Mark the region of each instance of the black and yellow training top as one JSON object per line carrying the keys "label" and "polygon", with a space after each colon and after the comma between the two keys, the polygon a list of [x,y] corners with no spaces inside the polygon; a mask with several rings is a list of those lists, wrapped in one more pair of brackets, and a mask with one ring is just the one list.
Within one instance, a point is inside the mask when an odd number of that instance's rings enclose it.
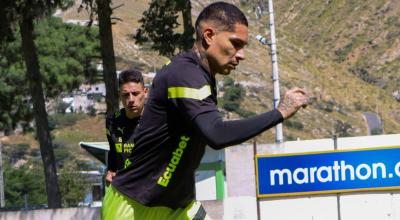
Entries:
{"label": "black and yellow training top", "polygon": [[134,147],[134,143],[133,134],[139,120],[139,117],[132,119],[126,117],[125,109],[123,108],[113,114],[107,116],[106,121],[106,133],[108,141],[110,148],[108,155],[108,165],[107,169],[115,172],[123,169],[131,164],[129,157]]}
{"label": "black and yellow training top", "polygon": [[240,143],[283,121],[281,114],[276,110],[261,114],[249,119],[233,121],[223,121],[222,117],[217,108],[217,94],[215,78],[202,66],[195,52],[187,52],[176,57],[159,71],[153,81],[149,96],[140,123],[135,132],[135,147],[130,157],[132,164],[114,177],[112,185],[122,193],[146,206],[166,206],[174,209],[186,207],[195,197],[195,181],[194,174],[204,153],[207,144],[214,148],[218,149]]}

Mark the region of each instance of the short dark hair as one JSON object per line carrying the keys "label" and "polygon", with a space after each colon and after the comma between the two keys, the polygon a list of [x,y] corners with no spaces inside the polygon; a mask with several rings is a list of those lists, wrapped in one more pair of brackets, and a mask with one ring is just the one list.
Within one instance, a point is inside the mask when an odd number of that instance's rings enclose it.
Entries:
{"label": "short dark hair", "polygon": [[136,70],[129,69],[122,71],[119,75],[119,80],[118,78],[119,87],[121,88],[122,85],[129,82],[133,82],[141,84],[144,86],[144,82],[143,77],[141,72]]}
{"label": "short dark hair", "polygon": [[232,4],[224,2],[215,2],[205,7],[200,13],[195,23],[196,35],[197,40],[202,38],[200,31],[200,23],[206,21],[210,21],[214,23],[220,30],[227,31],[234,31],[235,24],[240,24],[248,26],[248,21],[244,14],[239,8]]}

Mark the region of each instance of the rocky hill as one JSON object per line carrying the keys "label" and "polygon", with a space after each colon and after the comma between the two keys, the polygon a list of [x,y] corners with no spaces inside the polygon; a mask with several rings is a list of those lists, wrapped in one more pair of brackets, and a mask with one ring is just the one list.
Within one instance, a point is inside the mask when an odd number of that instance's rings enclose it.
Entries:
{"label": "rocky hill", "polygon": [[[384,133],[400,133],[400,104],[393,95],[400,89],[400,20],[397,16],[400,12],[400,2],[395,0],[388,1],[380,0],[356,0],[352,1],[340,0],[281,0],[274,2],[281,88],[282,92],[294,86],[306,88],[310,93],[313,101],[311,105],[284,124],[284,133],[286,140],[330,137],[334,132],[342,136],[359,136],[368,134],[367,124],[363,116],[364,111],[377,114],[382,120]],[[247,58],[231,76],[245,87],[247,96],[242,103],[243,108],[255,112],[262,112],[272,108],[272,86],[269,48],[258,43],[254,37],[259,34],[269,36],[267,1],[243,1],[233,1],[242,8],[249,20],[249,33],[250,41],[246,53]],[[113,25],[114,41],[119,69],[131,67],[149,71],[160,68],[168,59],[147,48],[136,46],[132,37],[139,25],[138,20],[148,5],[149,0],[113,0],[115,6],[123,5],[114,11],[114,15],[122,20]],[[85,12],[77,13],[76,6],[63,14],[63,19],[88,19]],[[191,0],[193,21],[203,6],[212,1]],[[261,142],[273,142],[273,131],[263,133],[258,139]],[[256,5],[265,9],[259,18],[255,12]]]}

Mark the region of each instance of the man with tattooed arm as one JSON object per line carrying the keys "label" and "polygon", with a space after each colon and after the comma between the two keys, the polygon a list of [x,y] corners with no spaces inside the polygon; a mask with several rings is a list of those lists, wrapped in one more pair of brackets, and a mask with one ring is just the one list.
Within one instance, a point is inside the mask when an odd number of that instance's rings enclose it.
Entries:
{"label": "man with tattooed arm", "polygon": [[245,59],[244,48],[248,42],[248,23],[244,14],[234,5],[223,2],[216,2],[205,7],[199,15],[195,24],[196,34],[196,41],[192,50],[177,56],[159,71],[153,81],[147,103],[140,122],[135,132],[134,138],[135,146],[129,160],[134,162],[116,175],[104,199],[102,217],[105,219],[210,219],[199,202],[195,200],[195,182],[194,173],[200,162],[207,145],[215,149],[220,149],[241,143],[280,123],[294,114],[299,109],[306,106],[308,99],[306,93],[303,89],[297,88],[287,91],[277,109],[263,113],[247,119],[230,121],[224,121],[217,107],[216,74],[228,75],[241,61]]}

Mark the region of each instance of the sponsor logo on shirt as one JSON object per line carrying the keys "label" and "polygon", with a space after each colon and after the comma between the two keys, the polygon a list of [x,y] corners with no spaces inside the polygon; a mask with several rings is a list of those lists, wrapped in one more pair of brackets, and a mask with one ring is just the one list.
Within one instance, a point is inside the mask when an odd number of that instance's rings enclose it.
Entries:
{"label": "sponsor logo on shirt", "polygon": [[131,165],[132,162],[128,159],[126,159],[124,163],[124,169]]}
{"label": "sponsor logo on shirt", "polygon": [[121,134],[124,134],[124,131],[125,127],[120,128],[122,127],[117,127],[117,130],[120,131]]}
{"label": "sponsor logo on shirt", "polygon": [[165,171],[162,176],[160,176],[157,182],[160,185],[164,187],[167,187],[171,178],[172,178],[174,171],[175,173],[176,168],[179,164],[181,158],[187,145],[187,143],[190,139],[190,137],[187,137],[183,135],[182,137],[181,135],[181,140],[178,145],[178,146],[174,152],[172,153],[172,157]]}
{"label": "sponsor logo on shirt", "polygon": [[116,143],[115,146],[116,152],[118,153],[122,153],[122,143]]}
{"label": "sponsor logo on shirt", "polygon": [[123,152],[126,153],[131,153],[133,148],[134,148],[134,144],[132,143],[124,143],[123,148]]}

